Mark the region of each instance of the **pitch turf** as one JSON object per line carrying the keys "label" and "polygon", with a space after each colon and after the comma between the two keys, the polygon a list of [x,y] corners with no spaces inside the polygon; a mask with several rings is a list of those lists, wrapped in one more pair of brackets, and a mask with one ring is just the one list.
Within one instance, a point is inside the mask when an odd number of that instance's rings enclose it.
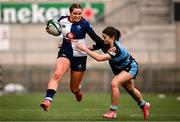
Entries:
{"label": "pitch turf", "polygon": [[[42,110],[39,105],[43,98],[45,93],[34,93],[22,95],[4,95],[0,96],[0,121],[143,121],[143,116],[141,111],[131,97],[127,93],[122,93],[120,100],[120,104],[118,110],[118,117],[113,120],[109,120],[102,118],[102,114],[107,111],[110,103],[110,94],[106,93],[85,93],[85,95],[82,102],[77,102],[72,94],[69,92],[67,93],[57,93],[51,107],[51,109],[48,113]],[[150,102],[151,104],[150,116],[149,121],[180,121],[180,100],[176,100],[179,94],[170,94],[166,95],[166,97],[162,99],[158,98],[158,94],[143,94],[144,98]]]}

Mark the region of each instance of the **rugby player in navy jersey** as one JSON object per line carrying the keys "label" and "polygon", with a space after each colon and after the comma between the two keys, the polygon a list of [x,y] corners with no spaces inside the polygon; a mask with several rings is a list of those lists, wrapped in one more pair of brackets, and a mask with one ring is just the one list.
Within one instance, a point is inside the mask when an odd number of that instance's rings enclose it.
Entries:
{"label": "rugby player in navy jersey", "polygon": [[97,49],[101,48],[102,50],[105,54],[101,55],[89,49],[81,44],[75,43],[76,47],[81,50],[86,52],[90,56],[98,61],[104,61],[109,60],[109,63],[112,70],[115,75],[111,82],[111,105],[109,111],[102,116],[105,118],[109,118],[111,119],[116,117],[117,115],[116,111],[117,111],[118,102],[120,95],[119,86],[123,86],[128,93],[132,96],[142,110],[144,115],[144,120],[147,120],[149,115],[149,111],[150,105],[148,102],[144,101],[140,92],[135,86],[134,84],[135,82],[135,78],[138,72],[138,65],[134,58],[133,58],[121,44],[119,40],[119,39],[121,35],[120,31],[115,28],[111,26],[107,26],[102,32],[103,42],[107,47],[107,44],[109,48],[108,50],[102,47],[96,46],[98,45],[93,45],[92,48],[95,47]]}
{"label": "rugby player in navy jersey", "polygon": [[[77,101],[81,101],[82,99],[83,94],[80,88],[80,86],[83,76],[84,72],[86,69],[86,62],[87,56],[86,52],[77,49],[73,43],[72,42],[80,43],[85,46],[85,37],[87,33],[96,43],[96,45],[102,46],[103,47],[101,38],[96,34],[89,23],[82,16],[83,9],[82,8],[79,4],[72,4],[69,9],[70,15],[68,16],[61,16],[58,20],[59,23],[62,29],[63,42],[59,50],[58,54],[54,71],[48,83],[47,90],[45,98],[41,104],[39,105],[46,111],[50,110],[50,105],[57,90],[62,78],[68,70],[69,68],[71,69],[70,88],[72,92],[75,96],[77,100]],[[49,34],[50,32],[47,27],[46,30]]]}

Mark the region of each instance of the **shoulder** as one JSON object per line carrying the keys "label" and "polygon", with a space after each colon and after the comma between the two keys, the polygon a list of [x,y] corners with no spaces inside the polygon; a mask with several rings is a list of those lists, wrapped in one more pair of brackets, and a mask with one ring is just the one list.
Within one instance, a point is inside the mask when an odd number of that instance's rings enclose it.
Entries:
{"label": "shoulder", "polygon": [[59,21],[63,20],[64,19],[68,18],[68,16],[60,16],[58,20]]}
{"label": "shoulder", "polygon": [[122,43],[121,45],[120,40],[116,40],[114,43],[114,46],[119,49],[123,48],[122,47]]}
{"label": "shoulder", "polygon": [[90,24],[86,19],[82,18],[80,22],[82,24],[86,26],[90,26]]}
{"label": "shoulder", "polygon": [[89,22],[85,19],[82,17],[81,22],[84,23],[88,23],[89,25]]}
{"label": "shoulder", "polygon": [[82,18],[80,22],[82,26],[88,30],[93,30],[92,26],[88,21],[83,18]]}

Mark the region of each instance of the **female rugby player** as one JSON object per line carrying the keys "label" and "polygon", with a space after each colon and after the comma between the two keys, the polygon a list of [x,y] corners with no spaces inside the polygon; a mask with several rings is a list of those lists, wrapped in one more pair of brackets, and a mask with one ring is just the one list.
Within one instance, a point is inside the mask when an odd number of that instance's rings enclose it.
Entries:
{"label": "female rugby player", "polygon": [[[80,43],[85,46],[85,37],[87,33],[94,41],[95,41],[97,45],[101,45],[102,41],[100,37],[96,34],[90,25],[82,16],[83,9],[82,8],[79,4],[72,4],[69,9],[70,15],[68,16],[62,16],[58,19],[59,23],[62,28],[63,43],[62,44],[60,49],[59,50],[55,67],[54,71],[48,83],[46,97],[45,95],[45,99],[40,105],[45,111],[49,111],[50,105],[57,90],[62,78],[68,70],[69,68],[71,69],[70,88],[72,92],[75,96],[77,100],[77,101],[81,101],[82,99],[83,94],[80,88],[80,86],[83,76],[84,72],[86,69],[86,63],[87,55],[84,51],[78,50],[72,42],[75,42]],[[50,34],[50,32],[47,27],[46,31]]]}
{"label": "female rugby player", "polygon": [[[114,118],[117,116],[116,109],[117,111],[118,100],[120,96],[119,86],[123,86],[128,93],[132,96],[142,110],[144,115],[144,120],[147,120],[149,115],[149,111],[150,105],[149,103],[144,101],[141,94],[139,90],[134,86],[135,78],[138,72],[138,65],[133,57],[129,54],[125,48],[123,48],[119,40],[120,36],[121,36],[120,31],[115,28],[111,26],[107,26],[102,32],[102,36],[104,41],[103,43],[110,49],[107,50],[102,47],[100,47],[105,54],[101,55],[97,53],[92,51],[81,44],[75,44],[77,48],[81,50],[86,52],[89,55],[98,61],[104,61],[108,60],[112,70],[115,75],[111,82],[111,105],[109,111],[102,116],[105,118]],[[97,48],[95,49],[98,49],[97,45],[92,46]]]}

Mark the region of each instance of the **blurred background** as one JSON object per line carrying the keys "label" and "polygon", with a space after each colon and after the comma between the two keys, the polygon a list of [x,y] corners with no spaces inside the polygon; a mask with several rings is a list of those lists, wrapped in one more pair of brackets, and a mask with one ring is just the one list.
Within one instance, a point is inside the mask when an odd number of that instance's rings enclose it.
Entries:
{"label": "blurred background", "polygon": [[[136,85],[141,91],[158,93],[173,92],[180,92],[180,10],[180,0],[85,0],[80,0],[76,1],[72,0],[0,0],[0,92],[32,92],[45,91],[47,86],[48,81],[54,68],[58,50],[58,45],[62,43],[62,38],[53,36],[46,33],[45,29],[47,20],[53,18],[57,18],[62,15],[68,15],[68,8],[73,2],[77,2],[81,3],[84,9],[84,16],[92,25],[97,34],[101,36],[101,32],[106,26],[110,25],[114,26],[120,30],[122,34],[121,42],[137,61],[139,65],[139,74],[136,80]],[[87,67],[82,84],[82,90],[89,92],[109,92],[109,84],[114,75],[113,75],[107,61],[100,63],[88,57]],[[69,91],[69,83],[70,77],[68,72],[63,79],[59,88],[62,91]],[[87,34],[87,45],[94,44]]]}

